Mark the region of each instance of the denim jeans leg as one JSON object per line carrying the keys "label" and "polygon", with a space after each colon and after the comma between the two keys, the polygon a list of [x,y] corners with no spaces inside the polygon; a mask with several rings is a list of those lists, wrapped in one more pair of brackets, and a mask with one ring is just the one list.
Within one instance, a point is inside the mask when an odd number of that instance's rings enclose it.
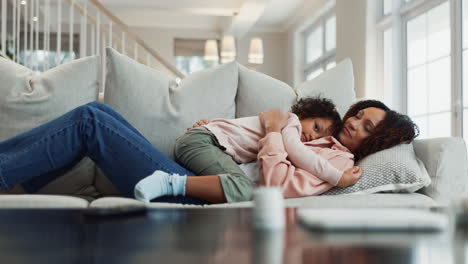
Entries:
{"label": "denim jeans leg", "polygon": [[58,118],[31,130],[0,143],[1,162],[0,167],[0,173],[2,177],[0,181],[0,187],[5,189],[33,178],[49,174],[70,166],[71,163],[88,155],[124,195],[128,197],[133,197],[133,188],[136,183],[156,170],[162,170],[172,173],[178,173],[182,175],[193,175],[190,171],[185,169],[158,150],[142,137],[116,120],[90,106],[84,105],[73,110]]}
{"label": "denim jeans leg", "polygon": [[145,140],[149,142],[141,133],[126,120],[122,117],[120,113],[119,113],[109,106],[107,104],[96,101],[94,101],[87,104],[86,105],[93,107],[102,111],[107,114],[113,118],[114,118],[136,134],[140,136]]}

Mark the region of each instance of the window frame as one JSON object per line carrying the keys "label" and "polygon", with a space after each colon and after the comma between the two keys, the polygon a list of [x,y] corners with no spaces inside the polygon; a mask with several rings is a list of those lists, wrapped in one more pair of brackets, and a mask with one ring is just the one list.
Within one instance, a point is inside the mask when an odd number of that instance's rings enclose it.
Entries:
{"label": "window frame", "polygon": [[[407,22],[420,15],[445,2],[449,2],[450,18],[450,31],[451,35],[450,44],[451,49],[450,54],[451,76],[451,105],[450,109],[451,115],[451,136],[456,136],[463,137],[463,110],[468,109],[468,105],[463,107],[463,73],[462,69],[463,63],[462,22],[463,24],[462,9],[462,0],[412,0],[407,2],[402,0],[394,0],[393,4],[398,6],[392,8],[394,12],[383,16],[383,0],[381,0],[379,13],[380,17],[377,21],[376,27],[377,33],[377,49],[383,51],[383,38],[385,30],[391,28],[400,32],[396,34],[392,34],[392,37],[398,36],[398,40],[393,40],[392,43],[400,42],[397,48],[393,53],[399,55],[399,64],[393,65],[392,69],[400,69],[399,75],[398,86],[394,84],[392,88],[401,95],[399,104],[403,113],[407,113],[408,98],[407,71],[408,71],[407,62],[408,58],[407,53]],[[383,58],[383,52],[379,52],[377,58],[379,67],[377,77],[377,84],[383,89],[384,85]]]}
{"label": "window frame", "polygon": [[[326,49],[326,38],[327,34],[326,25],[327,20],[335,16],[335,22],[336,20],[336,15],[335,8],[333,7],[325,13],[318,18],[314,23],[309,26],[302,32],[303,48],[303,59],[304,57],[302,73],[303,74],[302,79],[307,81],[307,76],[321,67],[323,71],[327,71],[326,66],[330,63],[336,61],[336,22],[335,23],[335,48],[327,52]],[[313,32],[320,27],[322,27],[322,55],[313,61],[307,64],[307,57],[308,53],[307,40],[308,36]]]}

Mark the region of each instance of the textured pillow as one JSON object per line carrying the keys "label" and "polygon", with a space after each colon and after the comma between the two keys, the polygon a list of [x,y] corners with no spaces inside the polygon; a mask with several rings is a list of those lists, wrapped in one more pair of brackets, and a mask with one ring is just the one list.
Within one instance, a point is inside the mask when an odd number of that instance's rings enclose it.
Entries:
{"label": "textured pillow", "polygon": [[[97,100],[98,92],[98,75],[99,57],[88,57],[64,64],[38,75],[29,69],[6,59],[0,58],[0,141],[2,141],[47,122],[81,105]],[[94,179],[94,163],[86,157],[71,170],[63,176],[43,188],[39,193],[62,194],[89,194],[94,192],[90,186]]]}
{"label": "textured pillow", "polygon": [[430,184],[431,180],[424,165],[416,156],[412,144],[401,144],[396,146],[370,155],[364,158],[356,164],[363,169],[363,174],[357,183],[351,186],[343,188],[335,187],[322,195],[355,194],[367,194],[381,192],[414,192]]}
{"label": "textured pillow", "polygon": [[280,109],[284,111],[289,111],[296,99],[296,95],[293,89],[287,84],[262,73],[247,69],[247,68],[239,64],[239,83],[236,98],[236,118],[257,115],[261,112],[271,109]]}
{"label": "textured pillow", "polygon": [[306,97],[317,96],[319,95],[323,97],[331,99],[335,104],[342,118],[348,109],[356,100],[354,88],[354,84],[353,67],[350,59],[345,59],[335,67],[323,73],[317,77],[309,81],[303,83],[296,88],[296,91],[299,99]]}
{"label": "textured pillow", "polygon": [[230,63],[191,74],[184,78],[178,86],[172,78],[161,72],[143,65],[120,53],[111,48],[107,48],[107,72],[104,102],[112,107],[117,111],[143,134],[151,143],[168,156],[173,157],[173,149],[176,138],[183,134],[189,126],[199,119],[230,118],[235,118],[235,99],[238,83],[238,67],[236,63]]}

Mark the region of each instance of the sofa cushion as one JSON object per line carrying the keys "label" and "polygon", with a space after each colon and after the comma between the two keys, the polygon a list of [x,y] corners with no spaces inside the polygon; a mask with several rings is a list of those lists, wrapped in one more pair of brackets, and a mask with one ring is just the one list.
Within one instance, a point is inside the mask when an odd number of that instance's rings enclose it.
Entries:
{"label": "sofa cushion", "polygon": [[[0,141],[4,140],[45,123],[79,106],[96,100],[98,95],[98,76],[99,58],[95,56],[77,60],[54,68],[46,72],[38,74],[27,68],[8,60],[0,58],[0,102]],[[41,189],[38,193],[61,194],[94,194],[95,190],[92,186],[94,178],[94,164],[89,158],[85,158],[71,170],[58,179]]]}
{"label": "sofa cushion", "polygon": [[365,157],[356,164],[362,168],[362,175],[356,184],[344,188],[336,187],[323,194],[325,195],[331,195],[351,193],[368,193],[366,194],[381,192],[414,192],[430,184],[431,180],[424,165],[416,156],[413,149],[413,145],[411,144],[401,144],[388,149],[383,150]]}
{"label": "sofa cushion", "polygon": [[353,65],[350,59],[345,59],[335,67],[325,72],[313,79],[305,82],[298,86],[296,90],[299,99],[306,97],[316,96],[320,96],[331,99],[335,104],[342,118],[348,109],[356,100],[354,85]]}
{"label": "sofa cushion", "polygon": [[151,143],[168,156],[173,157],[173,149],[176,138],[184,133],[188,127],[200,119],[229,118],[235,118],[235,99],[238,83],[238,68],[236,63],[230,63],[191,74],[182,80],[179,86],[167,75],[152,68],[147,67],[112,49],[107,47],[107,70],[106,85],[104,101],[116,110],[143,134]]}
{"label": "sofa cushion", "polygon": [[423,161],[433,182],[427,187],[422,189],[421,192],[431,197],[442,205],[447,205],[454,201],[468,197],[468,161],[466,147],[464,139],[459,137],[451,137],[447,138],[437,138],[417,140],[413,140],[414,149],[417,156]]}
{"label": "sofa cushion", "polygon": [[34,209],[55,208],[79,209],[88,207],[88,201],[84,199],[75,197],[68,196],[54,195],[40,195],[36,194],[32,195],[22,194],[24,195],[0,195],[0,208],[4,209],[11,208]]}
{"label": "sofa cushion", "polygon": [[296,99],[296,95],[293,89],[287,84],[262,73],[247,69],[247,68],[239,64],[239,83],[236,98],[236,118],[258,115],[260,112],[272,109],[280,109],[284,111],[289,111]]}

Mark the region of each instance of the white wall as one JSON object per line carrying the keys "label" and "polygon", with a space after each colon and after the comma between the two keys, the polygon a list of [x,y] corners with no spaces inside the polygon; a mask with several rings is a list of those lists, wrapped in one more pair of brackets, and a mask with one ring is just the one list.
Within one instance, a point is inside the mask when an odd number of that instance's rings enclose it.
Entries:
{"label": "white wall", "polygon": [[[286,34],[282,33],[249,33],[243,38],[237,40],[237,61],[242,64],[247,65],[248,53],[251,38],[255,37],[259,37],[263,39],[264,51],[264,64],[256,66],[255,70],[264,73],[282,81],[286,81],[286,69],[287,65],[284,63],[286,56]],[[130,28],[149,45],[157,51],[170,62],[174,63],[174,39],[178,38],[195,39],[221,39],[222,37],[219,32],[209,30],[193,29],[181,29],[159,28],[137,27]]]}
{"label": "white wall", "polygon": [[352,59],[354,72],[356,97],[361,98],[366,97],[365,91],[366,77],[366,0],[355,0],[351,1],[347,0],[336,0],[336,4],[335,8],[337,17],[336,21],[337,29],[337,42],[336,57],[337,61],[341,61],[343,59],[348,57]]}
{"label": "white wall", "polygon": [[376,20],[369,20],[366,8],[368,0],[317,0],[305,11],[307,15],[295,22],[288,31],[288,35],[286,40],[289,57],[287,63],[288,64],[286,78],[289,84],[295,86],[299,85],[303,80],[303,73],[302,73],[304,53],[303,40],[303,31],[311,25],[324,13],[334,6],[336,14],[337,31],[336,42],[336,61],[339,62],[346,58],[350,58],[353,63],[355,82],[356,98],[374,97],[375,93],[375,81],[374,76],[366,76],[366,71],[376,66],[368,58],[375,55],[375,51],[370,53],[367,49],[367,45],[375,45],[375,43],[367,43],[368,25]]}

